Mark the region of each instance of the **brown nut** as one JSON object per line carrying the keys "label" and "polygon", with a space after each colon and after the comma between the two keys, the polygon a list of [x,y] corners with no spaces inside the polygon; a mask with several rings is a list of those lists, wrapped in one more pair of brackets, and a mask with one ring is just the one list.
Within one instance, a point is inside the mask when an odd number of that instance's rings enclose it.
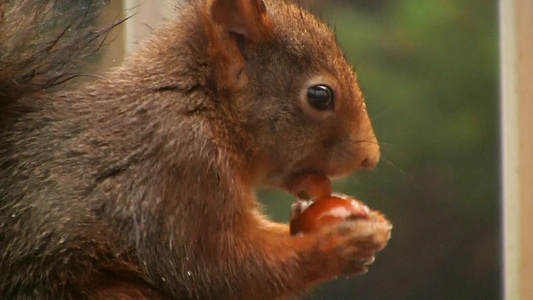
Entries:
{"label": "brown nut", "polygon": [[291,207],[290,233],[293,235],[300,233],[307,233],[317,231],[325,225],[337,222],[359,218],[368,219],[368,215],[370,211],[368,207],[361,202],[357,200],[344,195],[335,194],[326,197],[322,197],[314,201],[308,200],[300,200],[294,203]]}

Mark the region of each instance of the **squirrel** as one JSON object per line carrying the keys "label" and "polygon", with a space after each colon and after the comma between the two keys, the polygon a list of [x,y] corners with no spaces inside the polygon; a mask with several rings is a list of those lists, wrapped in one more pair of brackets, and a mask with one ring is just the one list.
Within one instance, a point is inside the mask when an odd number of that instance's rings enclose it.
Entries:
{"label": "squirrel", "polygon": [[316,285],[337,277],[365,273],[376,252],[386,246],[392,226],[373,217],[367,220],[337,222],[312,233],[290,236],[288,224],[274,223],[262,213],[254,192],[257,187],[278,188],[297,195],[312,189],[312,184],[329,184],[329,178],[346,176],[359,168],[373,169],[381,156],[356,76],[337,44],[335,35],[324,23],[297,4],[284,0],[196,0],[179,7],[176,18],[168,22],[117,68],[69,87],[62,83],[80,75],[79,68],[88,61],[112,27],[96,30],[92,25],[106,5],[94,0],[0,1],[0,299],[283,299],[297,296]]}

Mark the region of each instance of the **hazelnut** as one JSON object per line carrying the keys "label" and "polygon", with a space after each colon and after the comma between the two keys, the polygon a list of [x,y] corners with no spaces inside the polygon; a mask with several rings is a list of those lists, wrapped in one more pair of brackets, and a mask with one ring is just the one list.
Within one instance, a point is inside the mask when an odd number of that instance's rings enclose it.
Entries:
{"label": "hazelnut", "polygon": [[293,235],[300,233],[307,233],[316,231],[328,224],[342,221],[362,218],[367,220],[370,211],[368,207],[361,202],[348,196],[338,194],[334,194],[329,196],[321,197],[315,200],[299,200],[291,206],[290,234]]}

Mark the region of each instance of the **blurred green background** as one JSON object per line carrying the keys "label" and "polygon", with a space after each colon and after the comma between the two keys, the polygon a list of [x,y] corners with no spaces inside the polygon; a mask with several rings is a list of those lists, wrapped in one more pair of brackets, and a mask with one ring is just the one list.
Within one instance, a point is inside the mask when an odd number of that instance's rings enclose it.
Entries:
{"label": "blurred green background", "polygon": [[[317,288],[307,295],[305,299],[499,299],[502,295],[502,265],[499,168],[499,91],[497,2],[493,0],[448,1],[400,0],[360,0],[356,1],[314,1],[313,10],[335,28],[341,45],[356,70],[382,151],[382,159],[376,170],[359,172],[333,186],[336,191],[357,196],[373,208],[383,211],[394,224],[392,238],[388,246],[377,257],[368,274],[350,279],[340,279]],[[259,198],[265,203],[265,210],[274,220],[287,221],[292,196],[274,191],[259,191]]]}

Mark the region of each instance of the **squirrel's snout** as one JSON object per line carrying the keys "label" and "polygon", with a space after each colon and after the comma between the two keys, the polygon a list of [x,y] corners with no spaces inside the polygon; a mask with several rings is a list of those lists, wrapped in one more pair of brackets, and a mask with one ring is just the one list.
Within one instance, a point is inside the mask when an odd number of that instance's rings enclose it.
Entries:
{"label": "squirrel's snout", "polygon": [[377,143],[377,139],[374,144],[374,142],[363,150],[363,159],[360,165],[362,168],[369,169],[369,170],[374,168],[377,164],[378,163],[380,158],[380,153],[379,146]]}

